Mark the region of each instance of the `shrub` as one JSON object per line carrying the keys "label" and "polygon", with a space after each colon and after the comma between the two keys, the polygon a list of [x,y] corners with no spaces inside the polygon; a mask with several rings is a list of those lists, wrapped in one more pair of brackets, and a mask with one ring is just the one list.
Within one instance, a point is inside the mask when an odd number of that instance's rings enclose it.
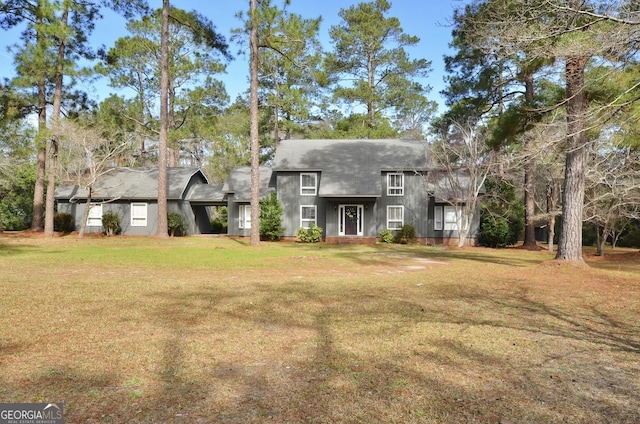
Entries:
{"label": "shrub", "polygon": [[489,216],[484,218],[481,227],[481,235],[488,245],[488,246],[493,248],[504,247],[511,244],[511,232],[509,220],[501,217]]}
{"label": "shrub", "polygon": [[217,234],[226,234],[228,230],[228,210],[226,206],[222,206],[213,210],[213,218],[211,222],[211,227],[212,233]]}
{"label": "shrub", "polygon": [[320,227],[314,224],[312,224],[308,230],[302,227],[297,230],[296,235],[300,242],[307,243],[316,243],[320,241],[322,236],[323,228]]}
{"label": "shrub", "polygon": [[121,232],[121,226],[119,217],[116,213],[112,212],[107,212],[102,215],[102,224],[104,231],[107,236],[110,236],[118,234]]}
{"label": "shrub", "polygon": [[226,234],[228,230],[227,227],[226,223],[221,222],[220,220],[215,220],[211,221],[211,230],[213,234]]}
{"label": "shrub", "polygon": [[54,230],[60,232],[69,233],[75,230],[75,222],[74,218],[71,214],[67,213],[63,213],[59,212],[54,215]]}
{"label": "shrub", "polygon": [[385,229],[380,232],[380,238],[382,243],[386,243],[388,244],[393,242],[394,238],[394,234],[392,230],[388,229]]}
{"label": "shrub", "polygon": [[629,224],[629,225],[620,239],[617,244],[617,246],[624,247],[629,247],[636,248],[640,247],[640,222],[636,221]]}
{"label": "shrub", "polygon": [[410,243],[416,239],[416,232],[415,227],[406,223],[401,229],[396,232],[394,239],[394,243],[405,244]]}
{"label": "shrub", "polygon": [[[525,227],[525,213],[521,198],[518,194],[517,185],[512,179],[494,177],[486,180],[485,184],[486,194],[483,198],[481,206],[481,232],[480,236],[482,243],[490,245],[495,241],[499,241],[499,247],[502,247],[516,244],[521,237]],[[495,239],[491,242],[485,238],[484,230],[482,228],[487,221],[486,227],[490,232],[489,227],[495,223],[492,217],[498,217],[508,223],[509,235],[500,235],[499,239]],[[500,228],[498,232],[504,231],[504,224],[500,223]],[[491,234],[490,237],[494,237],[498,234]]]}
{"label": "shrub", "polygon": [[168,227],[169,235],[172,237],[176,235],[185,236],[187,235],[186,223],[182,215],[176,212],[168,212],[167,216],[168,222]]}
{"label": "shrub", "polygon": [[268,240],[278,240],[284,232],[284,229],[281,224],[281,219],[283,212],[283,207],[281,203],[277,198],[276,192],[272,192],[269,196],[261,200],[260,201],[260,235]]}

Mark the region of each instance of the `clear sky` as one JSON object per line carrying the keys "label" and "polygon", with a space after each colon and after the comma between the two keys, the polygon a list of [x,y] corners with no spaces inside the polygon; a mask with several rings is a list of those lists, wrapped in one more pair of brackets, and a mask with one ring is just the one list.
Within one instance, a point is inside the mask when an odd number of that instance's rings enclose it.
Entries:
{"label": "clear sky", "polygon": [[[459,7],[463,4],[460,0],[391,0],[391,8],[387,16],[393,16],[398,18],[405,33],[419,37],[420,41],[417,47],[407,50],[411,58],[424,58],[431,61],[433,70],[430,76],[425,82],[433,87],[430,98],[439,103],[442,112],[443,102],[438,92],[443,89],[444,55],[450,53],[448,46],[451,39],[451,30],[449,24],[454,8]],[[215,24],[217,31],[229,39],[231,29],[239,27],[241,23],[235,16],[238,11],[248,10],[249,0],[172,0],[170,5],[188,10],[196,10],[208,18]],[[328,32],[330,27],[340,22],[339,10],[361,2],[354,0],[291,0],[290,10],[305,17],[311,18],[322,17],[320,38],[326,49],[330,48]],[[125,21],[120,17],[108,13],[105,18],[97,23],[92,39],[96,46],[103,44],[107,47],[111,47],[117,38],[126,35]],[[232,99],[242,92],[248,89],[248,66],[246,57],[238,57],[228,64],[227,75],[218,76],[223,80]],[[99,100],[114,91],[105,81],[83,86],[92,98]],[[11,57],[3,47],[0,56],[0,77],[11,77],[13,67]],[[0,44],[4,46],[18,41],[19,32],[5,33]],[[150,0],[151,7],[161,7],[161,0]],[[235,55],[241,46],[230,45],[230,51]],[[276,5],[281,0],[273,0]]]}

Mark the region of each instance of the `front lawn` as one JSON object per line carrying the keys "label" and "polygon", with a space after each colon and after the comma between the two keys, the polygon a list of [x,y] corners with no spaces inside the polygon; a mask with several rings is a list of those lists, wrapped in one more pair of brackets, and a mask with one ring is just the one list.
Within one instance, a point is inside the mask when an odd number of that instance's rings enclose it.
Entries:
{"label": "front lawn", "polygon": [[227,238],[182,238],[163,241],[147,238],[28,238],[0,237],[0,402],[64,402],[66,423],[619,423],[640,422],[640,254],[630,251],[609,252],[605,259],[587,258],[588,266],[560,265],[548,253],[509,249],[449,249],[420,246],[340,246],[263,243],[257,249]]}

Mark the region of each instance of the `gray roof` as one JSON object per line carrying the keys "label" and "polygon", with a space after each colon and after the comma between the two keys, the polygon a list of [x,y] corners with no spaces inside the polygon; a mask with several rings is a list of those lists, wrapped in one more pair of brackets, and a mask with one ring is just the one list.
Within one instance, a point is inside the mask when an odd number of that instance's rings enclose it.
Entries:
{"label": "gray roof", "polygon": [[[225,193],[234,193],[233,202],[249,202],[251,198],[251,168],[247,166],[241,167],[237,167],[231,170],[222,190]],[[259,167],[259,181],[260,179],[259,189],[260,197],[263,197],[275,190],[275,183],[273,179],[274,175],[271,167]]]}
{"label": "gray roof", "polygon": [[216,185],[200,184],[193,184],[187,195],[187,199],[191,202],[209,203],[216,202],[223,204],[226,204],[225,192],[224,194],[223,190],[223,185],[221,184]]}
{"label": "gray roof", "polygon": [[[118,198],[136,200],[143,200],[156,199],[158,195],[158,178],[159,170],[155,168],[113,168],[103,175],[99,179],[94,185],[92,197],[98,199],[114,199]],[[190,181],[195,178],[196,183],[207,184],[208,182],[204,174],[198,168],[177,167],[167,168],[168,193],[166,197],[170,200],[185,199]],[[67,182],[59,186],[55,192],[55,199],[86,199],[89,191],[71,183]]]}
{"label": "gray roof", "polygon": [[[427,191],[431,193],[438,202],[465,202],[468,193],[470,189],[474,190],[477,188],[472,186],[470,175],[462,169],[456,169],[451,172],[441,169],[436,172],[431,172],[426,180]],[[479,189],[480,194],[485,193],[484,183]]]}
{"label": "gray roof", "polygon": [[320,180],[319,195],[325,197],[377,197],[382,195],[381,179],[381,171],[422,171],[432,167],[425,141],[392,139],[384,140],[328,140],[285,140],[280,143],[276,152],[273,167],[275,171],[321,171]]}

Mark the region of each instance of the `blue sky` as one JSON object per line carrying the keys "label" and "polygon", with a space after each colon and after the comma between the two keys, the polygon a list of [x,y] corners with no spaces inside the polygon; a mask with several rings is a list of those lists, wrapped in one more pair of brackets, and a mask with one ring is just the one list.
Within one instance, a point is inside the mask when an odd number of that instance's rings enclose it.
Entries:
{"label": "blue sky", "polygon": [[[443,79],[444,68],[443,55],[450,53],[448,47],[451,37],[451,29],[448,25],[454,9],[462,5],[461,0],[391,0],[392,7],[388,15],[398,18],[405,33],[420,37],[420,42],[417,47],[407,50],[412,58],[424,58],[431,61],[433,70],[426,83],[433,87],[430,98],[439,103],[442,112],[443,101],[438,92],[444,88]],[[219,32],[229,39],[231,29],[239,27],[241,23],[235,16],[238,11],[248,9],[249,2],[245,0],[172,0],[172,6],[190,10],[196,10],[211,20]],[[359,1],[341,0],[292,0],[290,10],[305,17],[314,18],[321,16],[323,19],[320,31],[320,38],[326,49],[330,48],[328,33],[331,26],[341,22],[338,13],[341,9],[359,3]],[[126,35],[125,22],[122,18],[109,14],[97,24],[91,40],[97,45],[111,47],[116,39]],[[224,82],[232,99],[248,88],[248,66],[245,58],[239,56],[228,65],[227,74],[219,76]],[[84,86],[92,98],[98,100],[108,96],[114,90],[104,81]],[[0,77],[10,77],[12,72],[12,59],[3,47],[0,53]],[[19,31],[6,33],[0,44],[4,46],[18,41]],[[161,7],[161,0],[150,0],[151,7]],[[240,46],[231,45],[230,51],[235,55]],[[278,5],[278,0],[273,1]]]}

